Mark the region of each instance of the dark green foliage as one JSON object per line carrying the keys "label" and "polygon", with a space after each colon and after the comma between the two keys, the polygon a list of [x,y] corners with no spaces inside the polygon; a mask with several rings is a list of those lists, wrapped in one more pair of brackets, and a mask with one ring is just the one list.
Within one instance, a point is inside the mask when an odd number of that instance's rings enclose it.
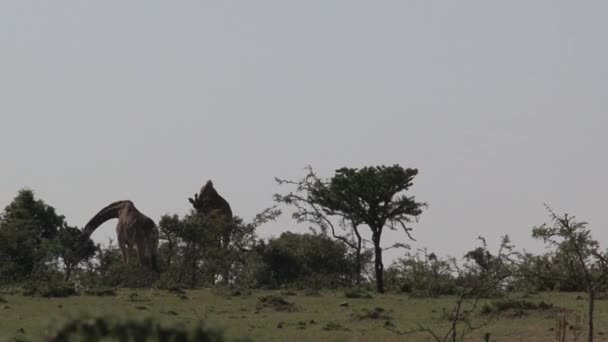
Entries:
{"label": "dark green foliage", "polygon": [[5,283],[10,283],[24,280],[28,276],[32,275],[36,265],[40,260],[41,248],[42,246],[41,241],[35,238],[37,236],[36,227],[32,222],[6,222],[0,221],[0,282]]}
{"label": "dark green foliage", "polygon": [[95,258],[86,262],[82,270],[78,272],[77,277],[83,287],[88,288],[96,288],[100,287],[113,288],[120,287],[133,288],[150,287],[158,278],[157,274],[141,267],[137,263],[137,256],[133,250],[130,259],[130,264],[124,264],[119,248],[110,240],[108,244],[105,248],[100,248]]}
{"label": "dark green foliage", "polygon": [[[164,215],[159,222],[161,243],[159,251],[163,273],[161,279],[166,287],[179,286],[195,287],[205,282],[213,283],[215,275],[221,271],[215,268],[219,259],[218,253],[220,252],[215,240],[221,227],[204,220],[198,215],[192,213],[181,219],[176,215],[170,216]],[[203,279],[203,272],[208,276]],[[212,259],[217,262],[208,262]]]}
{"label": "dark green foliage", "polygon": [[0,217],[0,281],[5,282],[21,281],[34,276],[39,277],[45,273],[45,262],[49,260],[49,242],[56,237],[58,230],[64,226],[64,217],[56,213],[54,208],[48,205],[41,200],[37,200],[31,190],[24,189],[20,191],[10,204],[6,206]]}
{"label": "dark green foliage", "polygon": [[262,267],[258,274],[258,283],[263,286],[276,287],[288,284],[300,284],[305,286],[322,287],[335,287],[346,284],[351,279],[353,260],[349,258],[346,246],[340,242],[321,234],[299,234],[287,232],[277,238],[271,239],[267,242],[260,241],[255,248],[256,252],[261,257]]}
{"label": "dark green foliage", "polygon": [[27,281],[50,280],[63,270],[63,279],[68,280],[73,271],[81,261],[91,258],[95,254],[96,247],[90,239],[84,240],[80,230],[67,225],[63,216],[57,214],[54,208],[48,205],[44,201],[36,199],[32,191],[24,189],[20,191],[11,203],[4,210],[0,216],[0,282],[11,283]]}
{"label": "dark green foliage", "polygon": [[1,223],[20,222],[24,222],[33,223],[36,227],[37,239],[51,239],[56,236],[57,231],[64,223],[65,217],[56,213],[54,208],[48,205],[43,200],[36,200],[33,191],[26,189],[22,189],[9,205],[5,207],[4,211],[1,216]]}
{"label": "dark green foliage", "polygon": [[116,291],[114,288],[104,287],[95,287],[97,288],[86,289],[84,292],[85,295],[98,296],[116,296]]}
{"label": "dark green foliage", "polygon": [[60,258],[65,268],[65,281],[69,280],[75,267],[82,262],[88,260],[94,256],[98,248],[90,238],[83,238],[82,231],[73,227],[65,226],[60,228],[54,242],[54,254]]}
{"label": "dark green foliage", "polygon": [[[192,287],[215,284],[226,274],[231,274],[230,283],[240,286],[249,286],[254,285],[257,275],[256,271],[259,263],[257,256],[252,250],[256,238],[255,231],[258,226],[276,217],[280,212],[270,208],[257,215],[251,223],[246,223],[238,217],[233,218],[229,245],[222,248],[219,247],[217,239],[226,223],[221,217],[204,218],[197,214],[191,213],[183,218],[166,215],[162,217],[159,224],[161,243],[159,251],[163,273],[160,280],[162,287],[183,286]],[[229,268],[229,272],[224,271],[225,266]]]}
{"label": "dark green foliage", "polygon": [[24,290],[23,295],[28,296],[38,296],[47,298],[52,297],[58,297],[58,298],[74,296],[78,295],[78,294],[75,288],[71,283],[60,281],[33,281],[24,285]]}
{"label": "dark green foliage", "polygon": [[349,289],[344,292],[344,296],[347,298],[354,299],[372,299],[373,297],[370,293],[363,289],[359,288],[352,288],[354,289]]}
{"label": "dark green foliage", "polygon": [[96,317],[92,318],[81,318],[75,319],[64,324],[46,340],[49,342],[58,342],[71,341],[75,342],[98,341],[134,341],[167,342],[171,341],[190,342],[216,342],[229,341],[220,331],[200,326],[190,329],[180,326],[170,326],[164,325],[153,319],[149,318],[142,320],[118,320],[114,318],[106,317]]}

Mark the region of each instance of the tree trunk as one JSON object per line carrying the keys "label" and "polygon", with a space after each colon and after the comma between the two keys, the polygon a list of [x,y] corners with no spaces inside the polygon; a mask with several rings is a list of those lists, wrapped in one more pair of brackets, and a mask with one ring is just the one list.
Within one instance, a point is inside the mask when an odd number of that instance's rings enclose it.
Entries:
{"label": "tree trunk", "polygon": [[362,266],[361,253],[361,249],[359,246],[356,252],[355,279],[355,281],[356,285],[360,285],[361,281],[361,270]]}
{"label": "tree trunk", "polygon": [[594,319],[593,315],[594,315],[595,294],[593,289],[589,289],[588,292],[588,330],[587,341],[589,342],[593,342],[594,338],[594,322],[593,324]]}
{"label": "tree trunk", "polygon": [[222,283],[225,287],[229,285],[230,270],[229,253],[229,248],[231,236],[232,228],[232,223],[228,222],[222,221],[221,226],[220,247],[219,251],[221,259],[221,265],[222,269],[220,273],[222,277]]}
{"label": "tree trunk", "polygon": [[172,264],[174,251],[174,244],[173,240],[169,237],[168,238],[168,254],[166,262],[166,269],[168,270]]}
{"label": "tree trunk", "polygon": [[66,265],[66,271],[64,279],[65,282],[69,281],[69,279],[71,275],[73,267],[74,266],[68,265]]}
{"label": "tree trunk", "polygon": [[178,275],[178,281],[180,284],[183,280],[185,282],[187,278],[187,273],[190,266],[188,257],[191,255],[191,247],[192,243],[188,242],[183,250],[182,255],[183,255]]}
{"label": "tree trunk", "polygon": [[227,247],[228,246],[225,246],[222,255],[223,253],[223,268],[222,281],[223,285],[227,286],[229,285],[230,271],[229,251]]}
{"label": "tree trunk", "polygon": [[372,240],[374,245],[375,259],[375,271],[377,290],[378,293],[384,293],[383,271],[382,254],[382,250],[380,246],[380,241],[381,233],[373,233]]}
{"label": "tree trunk", "polygon": [[196,246],[193,246],[193,249],[191,257],[192,261],[192,268],[191,281],[192,285],[191,285],[193,288],[196,287],[197,277],[196,279],[197,267],[197,253]]}
{"label": "tree trunk", "polygon": [[356,280],[355,278],[356,285],[360,285],[361,281],[362,263],[362,257],[361,253],[362,247],[362,238],[356,227],[354,229],[357,238],[356,259],[355,272]]}

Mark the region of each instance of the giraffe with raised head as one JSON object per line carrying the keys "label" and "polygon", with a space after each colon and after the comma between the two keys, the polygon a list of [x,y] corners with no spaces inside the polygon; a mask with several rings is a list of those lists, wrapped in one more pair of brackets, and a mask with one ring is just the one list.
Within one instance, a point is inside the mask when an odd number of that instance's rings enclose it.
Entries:
{"label": "giraffe with raised head", "polygon": [[211,217],[224,219],[227,224],[223,227],[221,235],[221,247],[225,249],[229,245],[232,227],[233,214],[230,205],[215,189],[211,180],[208,180],[205,185],[201,189],[199,194],[195,194],[193,198],[189,198],[190,203],[192,204],[197,213],[205,217]]}
{"label": "giraffe with raised head", "polygon": [[223,282],[227,284],[229,280],[229,264],[227,259],[229,246],[231,239],[232,232],[234,228],[233,215],[230,205],[215,189],[211,180],[208,180],[197,195],[196,193],[193,198],[189,198],[190,203],[192,204],[196,212],[204,218],[214,220],[221,223],[221,230],[220,235],[217,240],[218,247],[222,251],[224,262]]}

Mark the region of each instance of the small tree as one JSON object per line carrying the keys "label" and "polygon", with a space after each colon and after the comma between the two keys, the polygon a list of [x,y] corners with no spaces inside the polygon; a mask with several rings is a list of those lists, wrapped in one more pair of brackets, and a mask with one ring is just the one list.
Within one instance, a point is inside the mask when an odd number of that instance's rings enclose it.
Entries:
{"label": "small tree", "polygon": [[60,228],[65,225],[64,216],[57,214],[54,208],[48,205],[41,199],[36,199],[33,191],[28,189],[22,189],[0,215],[0,280],[5,281],[21,281],[27,278],[37,277],[48,270],[46,262],[50,257],[49,242],[55,238]]}
{"label": "small tree", "polygon": [[[202,283],[215,284],[220,279],[224,284],[243,280],[239,274],[229,272],[230,270],[241,271],[247,268],[246,264],[250,261],[248,257],[256,240],[255,230],[261,225],[276,218],[281,212],[273,207],[265,210],[255,216],[251,223],[247,223],[238,217],[233,217],[232,224],[230,243],[222,248],[216,241],[222,228],[223,221],[222,217],[203,217],[193,212],[181,218],[177,215],[164,215],[159,222],[161,244],[159,248],[163,266],[165,268],[163,278],[175,284],[184,285],[195,287]],[[222,278],[227,274],[231,274],[230,280]]]}
{"label": "small tree", "polygon": [[83,241],[82,235],[82,231],[77,228],[65,226],[60,228],[54,242],[54,247],[55,253],[61,260],[65,269],[64,280],[68,281],[74,269],[82,262],[92,258],[97,250],[97,247],[91,239],[89,238]]}
{"label": "small tree", "polygon": [[[198,286],[200,274],[206,274],[211,281],[215,277],[216,269],[215,265],[219,265],[217,254],[219,254],[219,247],[215,242],[215,225],[210,224],[198,215],[191,213],[182,218],[177,215],[165,215],[159,220],[160,239],[163,243],[159,247],[162,263],[165,267],[164,274],[165,278],[169,277],[173,283],[193,287]],[[209,265],[214,265],[212,272],[203,272],[202,268]],[[214,255],[213,261],[209,262],[209,255]]]}
{"label": "small tree", "polygon": [[[355,283],[360,285],[363,265],[364,240],[359,230],[361,222],[356,221],[354,217],[348,216],[344,216],[348,213],[330,210],[315,201],[315,197],[312,194],[314,190],[322,186],[326,187],[329,185],[327,181],[321,179],[316,175],[311,166],[306,167],[307,173],[302,180],[294,181],[276,178],[275,179],[279,185],[290,185],[295,187],[295,191],[290,192],[286,194],[275,194],[274,198],[276,202],[290,206],[296,209],[291,216],[298,222],[302,223],[306,222],[314,225],[313,232],[317,227],[324,235],[330,235],[352,249],[355,255]],[[331,216],[337,216],[337,223]],[[345,231],[345,233],[340,233],[340,231]]]}
{"label": "small tree", "polygon": [[409,238],[413,240],[410,234],[411,229],[405,225],[421,214],[424,203],[416,202],[414,198],[404,194],[412,185],[413,178],[419,173],[417,169],[405,169],[398,165],[384,166],[365,167],[360,169],[352,168],[344,168],[338,169],[328,183],[316,182],[310,192],[310,200],[322,207],[325,214],[341,216],[355,223],[363,223],[368,226],[371,231],[374,248],[374,266],[377,290],[380,294],[384,292],[382,252],[381,239],[384,228],[395,229],[402,228]]}
{"label": "small tree", "polygon": [[301,234],[289,232],[285,232],[276,238],[271,238],[266,242],[261,240],[256,246],[256,250],[261,259],[262,264],[258,272],[258,285],[264,286],[277,287],[288,285],[307,285],[332,287],[343,286],[346,282],[351,280],[349,265],[351,261],[345,245],[339,241],[330,238],[322,234],[307,233]]}
{"label": "small tree", "polygon": [[[571,268],[571,273],[581,272],[588,303],[587,318],[587,341],[592,342],[594,338],[594,309],[596,294],[605,288],[608,275],[608,255],[600,250],[599,242],[593,239],[586,222],[576,222],[573,217],[566,214],[558,216],[550,207],[546,206],[551,220],[551,224],[546,224],[533,228],[532,236],[537,239],[542,239],[545,243],[554,248],[554,252],[566,259],[564,264]],[[542,273],[536,273],[532,275],[543,277]],[[527,270],[523,269],[524,274],[532,274]]]}

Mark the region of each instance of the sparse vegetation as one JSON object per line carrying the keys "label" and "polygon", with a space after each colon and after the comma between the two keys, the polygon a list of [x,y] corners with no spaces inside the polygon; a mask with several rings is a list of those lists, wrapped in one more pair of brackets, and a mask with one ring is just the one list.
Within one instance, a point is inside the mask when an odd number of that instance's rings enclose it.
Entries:
{"label": "sparse vegetation", "polygon": [[383,307],[376,307],[376,308],[370,309],[366,309],[364,308],[361,313],[357,313],[353,314],[353,318],[360,320],[368,320],[366,319],[375,320],[381,319],[384,320],[390,320],[391,318]]}
{"label": "sparse vegetation", "polygon": [[[136,265],[137,256],[128,256],[132,263],[124,263],[120,250],[112,241],[104,247],[96,246],[77,228],[68,226],[62,216],[28,190],[22,190],[0,216],[0,300],[4,321],[0,323],[0,338],[63,340],[68,335],[89,339],[134,334],[154,339],[158,335],[190,338],[196,334],[210,332],[209,339],[221,338],[210,330],[200,330],[199,323],[208,321],[221,327],[239,327],[225,332],[229,338],[251,337],[264,340],[305,335],[316,340],[331,338],[348,340],[356,336],[392,340],[408,335],[408,341],[430,337],[435,341],[492,340],[516,331],[532,340],[541,340],[552,334],[562,342],[569,334],[574,340],[586,332],[588,341],[608,332],[595,328],[605,326],[608,301],[602,301],[608,288],[608,258],[584,223],[574,221],[570,215],[559,216],[549,210],[553,222],[533,229],[533,237],[541,239],[553,248],[542,255],[517,252],[508,236],[504,236],[496,253],[491,252],[483,238],[480,245],[459,258],[443,257],[424,248],[414,250],[402,242],[394,243],[405,253],[385,270],[382,263],[381,232],[383,227],[404,229],[409,239],[408,220],[415,219],[425,205],[401,193],[409,188],[417,170],[394,168],[340,169],[332,179],[309,178],[298,186],[306,186],[306,191],[280,197],[279,203],[294,205],[298,210],[295,220],[316,224],[310,233],[285,232],[277,237],[258,239],[256,229],[262,224],[277,217],[280,211],[274,207],[261,212],[250,224],[235,216],[228,237],[223,236],[224,245],[218,250],[219,229],[227,230],[202,215],[166,216],[161,220],[158,259],[160,276]],[[69,321],[59,329],[47,329],[49,318],[64,320],[74,314],[96,311],[106,316]],[[374,244],[373,259],[359,228],[367,224]],[[382,190],[386,177],[393,178],[394,186]],[[122,314],[142,319],[124,321]],[[550,290],[579,292],[556,294]],[[525,316],[527,324],[514,321]],[[555,320],[552,326],[547,325],[547,319]],[[337,234],[339,226],[346,235]],[[331,217],[339,221],[334,227]]]}
{"label": "sparse vegetation", "polygon": [[54,333],[46,339],[49,342],[78,341],[121,340],[148,341],[179,341],[190,342],[200,341],[217,342],[228,341],[221,332],[200,326],[193,328],[187,328],[175,325],[171,326],[162,323],[150,318],[142,320],[120,320],[110,317],[87,317],[73,319],[65,323]]}
{"label": "sparse vegetation", "polygon": [[[339,305],[345,300],[343,291],[324,290],[322,297],[293,296],[282,298],[296,307],[296,311],[278,311],[269,306],[256,311],[260,297],[277,296],[278,292],[271,290],[254,290],[251,296],[228,297],[211,290],[185,290],[188,300],[181,300],[174,294],[167,291],[153,291],[149,289],[118,289],[116,296],[99,297],[86,295],[47,299],[32,297],[24,297],[19,294],[2,295],[9,303],[0,304],[0,340],[11,340],[14,335],[24,340],[42,341],[68,319],[85,313],[119,320],[130,317],[139,321],[151,317],[162,325],[171,327],[182,325],[192,329],[202,321],[223,331],[227,338],[250,337],[252,341],[286,340],[324,340],[349,341],[356,339],[391,341],[429,341],[429,333],[417,332],[401,337],[388,329],[416,329],[418,323],[438,331],[447,331],[451,323],[451,309],[458,297],[452,296],[442,296],[438,298],[408,299],[407,294],[389,293],[369,299],[349,299],[347,308]],[[525,300],[537,305],[542,302],[553,304],[553,309],[531,311],[522,318],[505,315],[467,337],[467,341],[483,340],[483,334],[490,332],[493,340],[500,341],[516,332],[522,339],[532,341],[552,341],[555,334],[556,322],[562,307],[567,310],[567,340],[571,341],[572,332],[568,327],[576,322],[576,315],[584,316],[584,301],[575,300],[579,293],[545,293],[530,296]],[[608,333],[605,327],[608,320],[608,301],[597,301],[597,315],[598,333]],[[497,300],[490,299],[480,302],[480,312],[485,304],[490,305]],[[484,322],[488,316],[479,312],[474,319]],[[23,328],[26,333],[16,333],[18,328]],[[306,323],[304,330],[300,321]],[[283,321],[282,328],[276,328]]]}

